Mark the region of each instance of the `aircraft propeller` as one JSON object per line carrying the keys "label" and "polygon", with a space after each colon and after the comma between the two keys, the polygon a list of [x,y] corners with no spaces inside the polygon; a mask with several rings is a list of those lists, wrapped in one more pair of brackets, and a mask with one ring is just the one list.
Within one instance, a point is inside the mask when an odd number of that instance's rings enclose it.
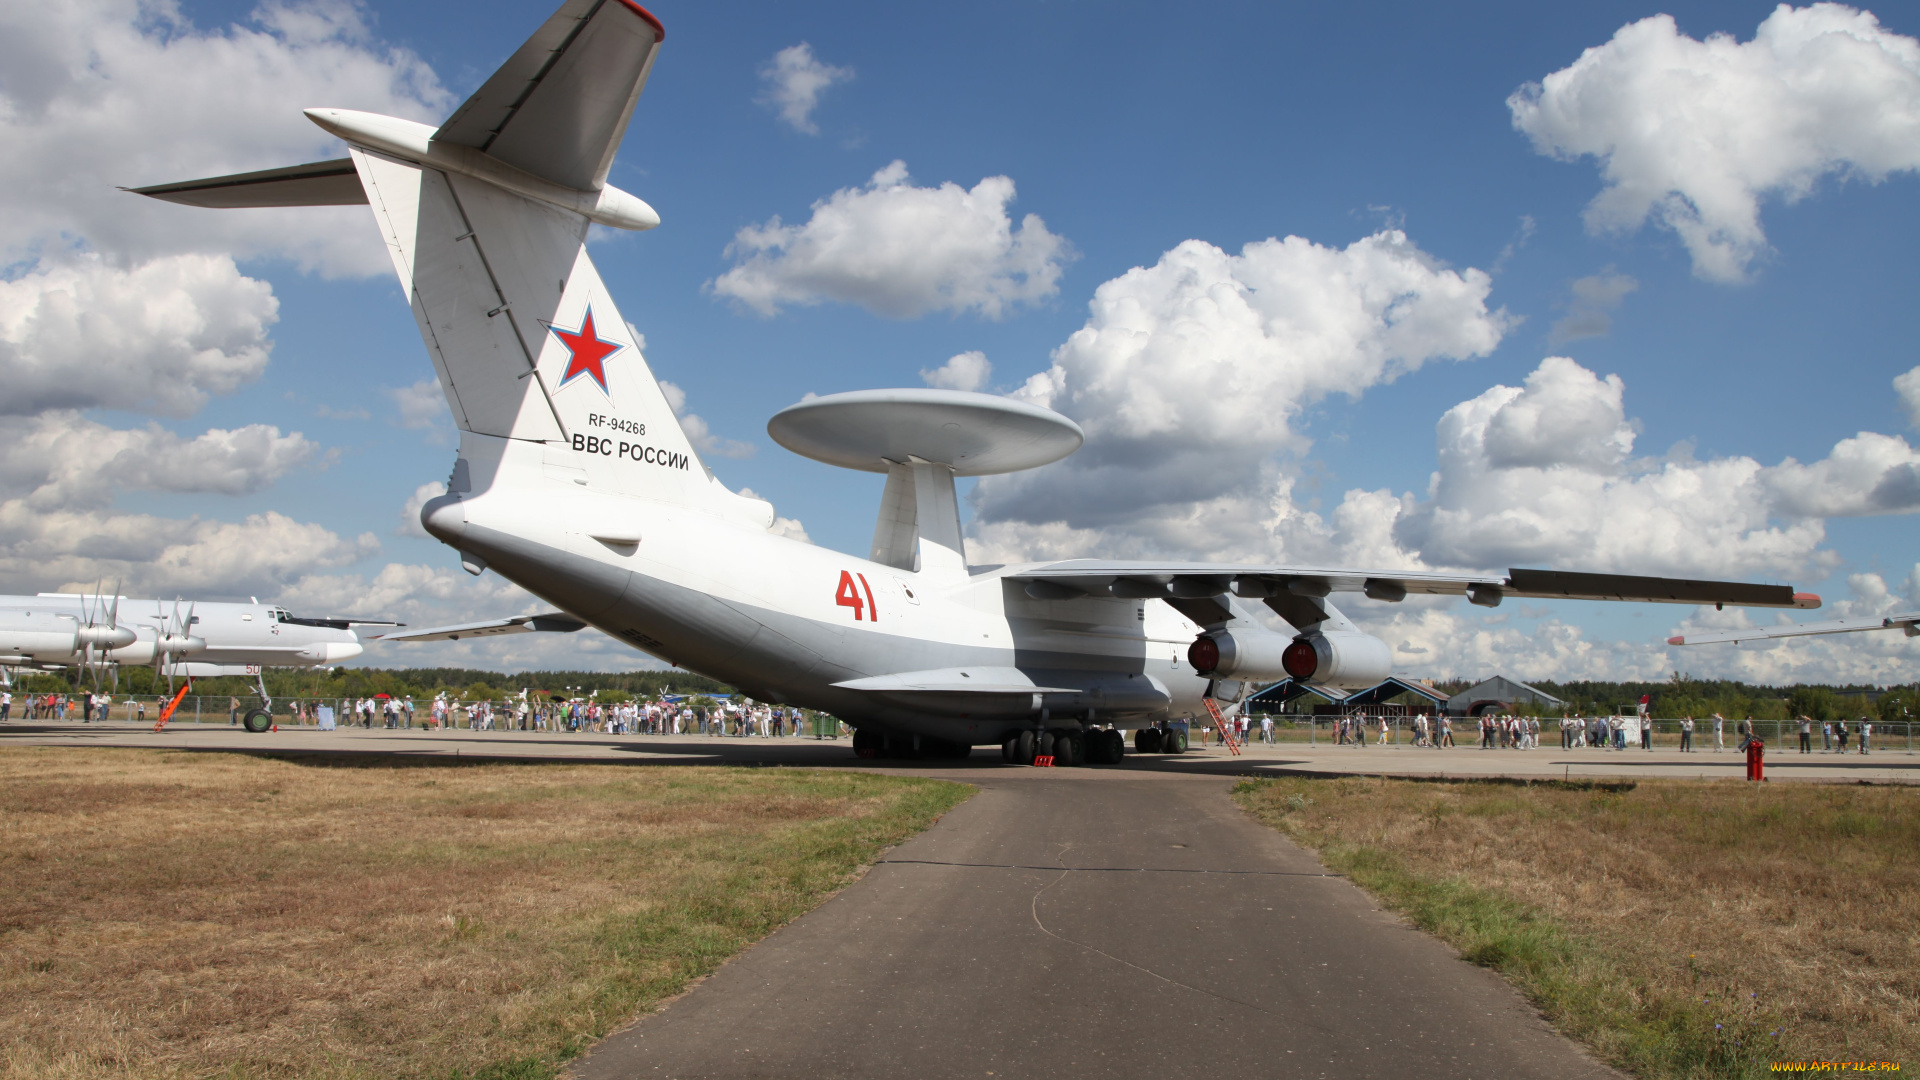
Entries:
{"label": "aircraft propeller", "polygon": [[99,586],[93,596],[83,598],[83,624],[77,633],[82,655],[82,665],[89,671],[96,693],[100,688],[100,676],[103,668],[111,674],[113,688],[117,691],[117,663],[110,658],[111,651],[133,643],[138,639],[135,630],[118,625],[119,585],[118,581],[110,604]]}
{"label": "aircraft propeller", "polygon": [[177,597],[170,616],[163,615],[156,600],[156,619],[161,622],[157,630],[154,651],[154,668],[156,676],[164,673],[171,691],[177,658],[198,653],[207,647],[206,640],[190,633],[194,620],[195,604],[188,604],[186,616],[182,618],[180,611],[181,600]]}

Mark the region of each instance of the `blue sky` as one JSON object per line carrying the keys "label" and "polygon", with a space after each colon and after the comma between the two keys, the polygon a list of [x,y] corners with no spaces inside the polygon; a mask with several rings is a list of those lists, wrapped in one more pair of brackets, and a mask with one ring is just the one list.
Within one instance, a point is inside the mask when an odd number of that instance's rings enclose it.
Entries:
{"label": "blue sky", "polygon": [[[1473,303],[1437,313],[1493,334],[1490,349],[1417,348],[1398,377],[1328,375],[1314,392],[1268,402],[1257,393],[1170,435],[1194,476],[1216,455],[1246,482],[1192,496],[1248,528],[1170,530],[1089,518],[1046,531],[1029,510],[1070,474],[980,492],[977,550],[1002,556],[1096,553],[1510,565],[1432,521],[1509,493],[1554,489],[1572,467],[1605,496],[1604,530],[1651,534],[1688,521],[1688,498],[1627,489],[1659,461],[1815,464],[1860,431],[1878,433],[1876,467],[1901,468],[1913,419],[1892,381],[1919,364],[1917,131],[1890,121],[1849,126],[1782,181],[1753,180],[1764,238],[1718,275],[1658,214],[1636,227],[1591,227],[1583,215],[1606,185],[1598,155],[1546,154],[1517,126],[1509,98],[1653,15],[1671,15],[1682,46],[1726,33],[1733,69],[1701,69],[1703,110],[1660,100],[1652,113],[1673,123],[1756,125],[1762,159],[1770,130],[1807,130],[1791,92],[1753,95],[1739,80],[1776,74],[1743,49],[1774,9],[1766,4],[1193,5],[1022,3],[931,9],[889,4],[659,4],[668,37],[611,178],[660,210],[661,228],[597,242],[593,255],[661,377],[676,384],[715,437],[753,449],[707,461],[732,487],[752,487],[823,546],[865,553],[880,480],[795,458],[765,437],[765,418],[808,393],[921,383],[921,372],[976,349],[993,365],[986,389],[1017,393],[1088,320],[1096,289],[1194,239],[1233,255],[1268,238],[1297,237],[1332,256],[1389,229],[1427,276],[1486,274]],[[157,410],[101,397],[59,422],[130,431],[156,424],[181,440],[268,424],[290,464],[218,485],[105,471],[69,528],[0,535],[0,585],[19,592],[115,573],[153,590],[274,594],[300,606],[383,605],[413,622],[530,603],[494,580],[468,581],[436,542],[399,533],[405,503],[452,463],[451,423],[403,426],[393,393],[432,374],[368,221],[359,240],[243,222],[196,236],[191,211],[114,204],[75,187],[156,182],[335,155],[297,113],[302,106],[391,107],[435,120],[482,80],[548,13],[544,3],[283,4],[180,3],[175,15],[127,0],[91,0],[83,18],[18,12],[0,18],[79,55],[96,49],[122,96],[164,98],[181,43],[253,35],[264,43],[231,86],[248,105],[130,105],[71,82],[66,99],[135,145],[59,166],[60,131],[17,129],[30,189],[5,240],[15,306],[31,302],[37,276],[90,257],[121,270],[191,254],[239,256],[238,275],[270,286],[278,321],[259,320],[272,357],[198,406]],[[818,201],[862,187],[897,160],[915,188],[1010,178],[1012,224],[1032,213],[1063,243],[1053,286],[988,315],[978,305],[891,318],[857,284],[758,313],[712,286],[747,255],[727,252],[742,228],[807,224]],[[1439,675],[1510,663],[1532,678],[1624,675],[1686,669],[1764,678],[1910,679],[1914,649],[1880,637],[1671,654],[1658,641],[1695,614],[1687,609],[1544,604],[1523,609],[1364,611],[1414,674]],[[1785,580],[1868,611],[1912,605],[1911,505],[1834,494],[1833,473],[1767,473],[1752,481],[1761,510],[1699,507],[1698,542],[1546,537],[1531,549],[1564,568]],[[1631,436],[1631,450],[1596,466],[1548,455],[1391,525],[1395,547],[1331,525],[1336,509],[1392,515],[1351,490],[1427,502],[1442,415],[1499,387],[1523,387],[1551,355],[1579,365],[1549,373],[1587,419]],[[1920,77],[1910,10],[1875,10],[1888,76],[1827,107],[1846,117],[1912,107]],[[852,71],[820,93],[802,131],[766,102],[774,54],[805,41],[818,63]],[[207,524],[277,513],[311,558],[224,560],[208,547]],[[1135,435],[1080,388],[1111,352],[1065,359],[1066,383],[1047,400],[1120,444]],[[516,643],[460,653],[473,663],[632,664],[633,655],[597,642],[583,654]],[[1677,54],[1652,38],[1602,57],[1592,86],[1605,88]],[[0,91],[19,102],[61,81],[0,45]],[[1168,394],[1206,395],[1216,357],[1203,351],[1158,372]],[[64,498],[17,452],[10,498],[45,513]],[[1144,495],[1144,515],[1177,515],[1186,493],[1165,475]],[[1258,526],[1277,492],[1326,527]],[[1544,132],[1572,147],[1606,119],[1603,109]],[[17,424],[53,425],[49,404],[10,410]],[[414,649],[369,663],[430,663],[456,656]],[[159,128],[175,123],[195,133],[188,161]],[[141,550],[128,534],[175,537],[166,551]],[[1861,27],[1856,9],[1826,8],[1829,23]],[[1606,376],[1622,380],[1618,417],[1607,411]],[[0,363],[36,364],[23,340]],[[1731,471],[1700,472],[1715,497]],[[1753,513],[1785,535],[1758,538]],[[234,542],[279,544],[269,529]]]}

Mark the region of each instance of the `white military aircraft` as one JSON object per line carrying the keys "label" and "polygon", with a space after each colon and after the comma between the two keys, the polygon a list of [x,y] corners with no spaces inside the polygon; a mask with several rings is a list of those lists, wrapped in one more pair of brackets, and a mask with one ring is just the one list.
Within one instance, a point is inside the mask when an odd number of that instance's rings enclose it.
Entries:
{"label": "white military aircraft", "polygon": [[[994,396],[923,389],[858,392],[805,401],[775,415],[768,430],[783,446],[826,462],[887,475],[872,551],[862,559],[771,534],[772,506],[725,488],[690,445],[586,250],[591,225],[643,231],[660,223],[648,203],[607,183],[610,165],[665,37],[659,20],[630,0],[568,0],[440,127],[329,107],[305,115],[348,145],[343,159],[136,190],[159,199],[208,207],[369,204],[462,435],[447,494],[424,505],[421,522],[476,574],[491,568],[562,610],[557,614],[391,636],[409,641],[592,625],[653,655],[738,686],[757,698],[827,710],[856,726],[855,751],[965,755],[972,746],[997,744],[1015,762],[1051,751],[1058,764],[1119,760],[1124,729],[1136,730],[1136,748],[1182,749],[1184,735],[1160,736],[1159,723],[1235,706],[1250,683],[1290,677],[1338,687],[1373,685],[1389,674],[1391,651],[1328,602],[1338,592],[1395,602],[1411,595],[1460,595],[1488,607],[1508,596],[1815,607],[1820,600],[1783,586],[1513,570],[1505,576],[1260,564],[1225,565],[1088,559],[1000,566],[967,564],[954,479],[1041,466],[1075,450],[1084,436],[1066,417]],[[1263,625],[1251,604],[1263,604],[1293,628],[1283,636]]]}
{"label": "white military aircraft", "polygon": [[166,678],[230,675],[253,676],[259,688],[263,707],[248,713],[248,730],[265,731],[271,723],[266,711],[271,705],[261,673],[264,667],[308,667],[339,663],[362,654],[364,647],[353,628],[359,625],[393,626],[392,621],[299,617],[273,604],[165,601],[98,594],[43,593],[31,596],[0,596],[0,673],[16,669],[80,669],[98,675],[126,665],[150,666]]}
{"label": "white military aircraft", "polygon": [[1667,641],[1669,645],[1681,646],[1732,642],[1736,643],[1769,639],[1890,629],[1902,630],[1907,637],[1920,637],[1920,611],[1905,611],[1878,618],[1848,619],[1749,628],[1670,637]]}

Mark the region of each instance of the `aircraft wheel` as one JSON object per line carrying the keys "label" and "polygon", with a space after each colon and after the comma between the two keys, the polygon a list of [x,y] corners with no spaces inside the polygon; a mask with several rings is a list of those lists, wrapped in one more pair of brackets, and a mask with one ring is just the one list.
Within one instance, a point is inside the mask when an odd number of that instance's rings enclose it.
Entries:
{"label": "aircraft wheel", "polygon": [[1015,750],[1013,763],[1017,765],[1029,766],[1033,764],[1037,751],[1037,740],[1033,731],[1021,731],[1015,738]]}
{"label": "aircraft wheel", "polygon": [[1018,747],[1018,734],[1006,738],[1001,745],[1003,760],[1007,763],[1015,763]]}
{"label": "aircraft wheel", "polygon": [[1161,752],[1163,743],[1163,733],[1158,729],[1149,727],[1136,730],[1134,740],[1136,752],[1148,754]]}
{"label": "aircraft wheel", "polygon": [[1063,767],[1075,767],[1086,764],[1086,744],[1082,733],[1078,731],[1063,730],[1055,734],[1055,743],[1056,765]]}
{"label": "aircraft wheel", "polygon": [[1189,747],[1187,733],[1177,728],[1172,728],[1165,733],[1163,741],[1165,752],[1172,754],[1180,754],[1186,752]]}
{"label": "aircraft wheel", "polygon": [[1115,733],[1108,731],[1092,731],[1085,736],[1086,759],[1088,764],[1097,765],[1111,764],[1118,760],[1115,755],[1111,736]]}
{"label": "aircraft wheel", "polygon": [[267,732],[273,724],[272,715],[264,709],[255,709],[246,713],[243,719],[243,725],[246,731],[257,734]]}
{"label": "aircraft wheel", "polygon": [[1100,732],[1095,738],[1101,750],[1099,764],[1120,764],[1125,758],[1125,738],[1117,729]]}
{"label": "aircraft wheel", "polygon": [[884,747],[885,738],[876,733],[857,728],[853,737],[853,751],[857,757],[865,759],[879,758]]}

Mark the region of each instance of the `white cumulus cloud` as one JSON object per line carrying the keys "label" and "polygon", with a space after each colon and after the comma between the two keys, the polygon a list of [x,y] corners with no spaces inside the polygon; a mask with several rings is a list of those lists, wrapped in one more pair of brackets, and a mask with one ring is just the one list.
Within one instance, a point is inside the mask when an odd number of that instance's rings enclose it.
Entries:
{"label": "white cumulus cloud", "polygon": [[1186,241],[1150,267],[1136,268],[1098,287],[1087,323],[1054,352],[1051,368],[1030,378],[1015,396],[1056,409],[1081,423],[1088,441],[1076,455],[1039,471],[982,479],[974,494],[982,548],[1006,555],[1052,531],[1053,524],[1101,534],[1082,554],[1206,552],[1236,558],[1279,557],[1287,550],[1275,522],[1291,513],[1290,481],[1278,467],[1279,455],[1307,448],[1295,425],[1301,410],[1332,393],[1356,396],[1437,359],[1483,356],[1497,345],[1514,320],[1486,304],[1492,281],[1484,271],[1446,269],[1398,231],[1385,231],[1336,249],[1296,237],[1258,241],[1233,254],[1201,241]]}
{"label": "white cumulus cloud", "polygon": [[1838,443],[1824,460],[1804,465],[1791,458],[1765,471],[1764,480],[1772,491],[1779,511],[1786,515],[1810,517],[1859,516],[1920,511],[1920,452],[1909,446],[1903,437],[1862,432]]}
{"label": "white cumulus cloud", "polygon": [[427,378],[405,387],[389,388],[385,391],[396,407],[401,426],[410,429],[432,429],[443,422],[452,420],[445,394],[436,378]]}
{"label": "white cumulus cloud", "polygon": [[0,4],[0,204],[0,250],[10,262],[72,240],[135,262],[182,252],[283,256],[330,274],[368,275],[388,272],[391,266],[363,207],[215,210],[168,205],[116,189],[343,157],[341,145],[301,115],[301,109],[319,105],[364,109],[431,123],[443,119],[454,103],[424,62],[410,52],[373,42],[357,5],[340,0],[262,3],[244,24],[209,29],[194,25],[175,3],[155,0],[73,0],[59,4]]}
{"label": "white cumulus cloud", "polygon": [[922,369],[919,373],[924,382],[931,387],[967,391],[978,391],[986,385],[991,375],[992,365],[983,352],[975,350],[953,355],[945,364],[933,369]]}
{"label": "white cumulus cloud", "polygon": [[1438,424],[1439,467],[1422,502],[1402,502],[1392,534],[1404,550],[1433,565],[1502,569],[1513,566],[1545,566],[1592,571],[1708,577],[1788,575],[1831,564],[1831,555],[1818,549],[1825,531],[1816,519],[1773,523],[1774,500],[1760,463],[1742,456],[1696,461],[1684,456],[1644,461],[1631,459],[1636,432],[1624,413],[1623,385],[1617,377],[1601,378],[1567,358],[1549,357],[1529,376],[1524,387],[1497,386],[1447,411]]}
{"label": "white cumulus cloud", "polygon": [[94,256],[73,256],[41,265],[0,285],[0,414],[25,415],[45,410],[100,407],[184,417],[198,410],[211,395],[229,393],[263,373],[271,346],[266,332],[278,316],[278,304],[268,284],[240,275],[230,256],[190,255],[162,256],[131,269],[120,269]]}
{"label": "white cumulus cloud", "polygon": [[796,131],[806,134],[817,134],[818,130],[812,116],[822,93],[833,84],[851,80],[855,74],[852,68],[826,64],[816,57],[810,44],[805,41],[778,51],[759,71],[765,89],[759,101],[773,109],[781,119]]}
{"label": "white cumulus cloud", "polygon": [[57,411],[30,418],[0,419],[0,443],[8,448],[0,460],[0,498],[19,501],[23,510],[46,511],[104,507],[121,491],[242,495],[259,491],[293,469],[314,460],[320,448],[299,432],[282,434],[276,426],[257,424],[231,430],[211,429],[189,439],[153,424],[141,429],[118,429],[86,419],[76,412]]}
{"label": "white cumulus cloud", "polygon": [[1915,368],[1895,378],[1893,384],[1908,418],[1909,424],[1920,431],[1920,366]]}
{"label": "white cumulus cloud", "polygon": [[167,518],[101,509],[36,511],[19,500],[0,501],[0,591],[19,593],[45,590],[50,582],[85,583],[120,581],[128,595],[172,593],[210,597],[271,593],[308,572],[347,565],[378,552],[378,540],[369,533],[348,540],[319,525],[299,522],[273,511],[230,522]]}
{"label": "white cumulus cloud", "polygon": [[949,181],[933,188],[912,185],[905,164],[897,160],[875,174],[866,186],[842,189],[815,203],[806,224],[785,225],[779,217],[739,231],[727,252],[738,264],[708,284],[712,291],[768,316],[788,305],[833,301],[857,304],[885,317],[910,318],[933,311],[976,312],[995,319],[1013,307],[1052,298],[1065,263],[1073,257],[1070,245],[1031,213],[1016,226],[1007,210],[1015,195],[1015,183],[1007,176],[986,177],[969,190]]}
{"label": "white cumulus cloud", "polygon": [[1608,43],[1587,49],[1573,64],[1515,92],[1508,101],[1515,127],[1530,137],[1538,152],[1567,160],[1591,156],[1600,162],[1606,186],[1585,212],[1590,229],[1637,230],[1650,217],[1678,234],[1691,254],[1696,275],[1709,280],[1740,282],[1767,248],[1759,211],[1766,198],[1801,199],[1828,174],[1877,182],[1891,173],[1920,168],[1920,41],[1883,29],[1871,13],[1825,2],[1803,8],[1779,5],[1746,43],[1721,33],[1702,41],[1681,34],[1672,16],[1657,15],[1622,27]]}

